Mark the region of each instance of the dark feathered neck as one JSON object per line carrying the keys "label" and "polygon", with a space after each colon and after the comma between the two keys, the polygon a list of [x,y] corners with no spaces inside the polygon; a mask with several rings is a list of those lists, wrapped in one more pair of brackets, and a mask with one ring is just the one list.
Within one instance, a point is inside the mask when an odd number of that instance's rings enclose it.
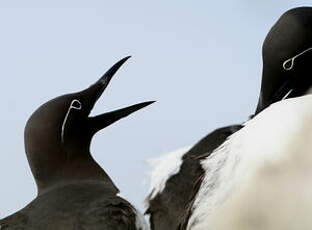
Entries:
{"label": "dark feathered neck", "polygon": [[96,162],[90,155],[80,155],[73,158],[69,159],[60,167],[54,169],[54,173],[47,173],[44,178],[42,175],[36,180],[38,188],[38,196],[51,190],[67,184],[78,183],[82,183],[86,181],[96,181],[100,183],[103,183],[110,187],[113,193],[117,193],[120,192],[108,175]]}

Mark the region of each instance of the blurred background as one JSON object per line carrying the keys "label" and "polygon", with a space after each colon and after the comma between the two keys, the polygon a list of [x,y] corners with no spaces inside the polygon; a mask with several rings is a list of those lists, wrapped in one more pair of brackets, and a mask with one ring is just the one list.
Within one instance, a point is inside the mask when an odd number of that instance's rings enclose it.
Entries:
{"label": "blurred background", "polygon": [[93,110],[94,115],[146,100],[157,100],[158,102],[109,127],[97,134],[92,143],[92,154],[97,161],[106,171],[120,189],[123,196],[143,211],[143,201],[148,192],[148,173],[150,169],[146,161],[179,148],[192,145],[215,128],[245,121],[254,111],[257,103],[260,86],[262,64],[261,57],[261,45],[268,31],[281,14],[289,8],[306,5],[311,5],[311,1],[271,0],[254,1],[240,0],[208,1],[138,1],[62,0],[46,1],[32,0],[24,1],[11,0],[0,2],[0,96],[1,100],[0,133],[0,219],[22,208],[36,196],[36,187],[30,171],[24,151],[23,132],[25,123],[34,110],[43,103],[59,95],[84,89],[95,81],[114,63],[125,56],[132,55],[131,59],[123,66]]}

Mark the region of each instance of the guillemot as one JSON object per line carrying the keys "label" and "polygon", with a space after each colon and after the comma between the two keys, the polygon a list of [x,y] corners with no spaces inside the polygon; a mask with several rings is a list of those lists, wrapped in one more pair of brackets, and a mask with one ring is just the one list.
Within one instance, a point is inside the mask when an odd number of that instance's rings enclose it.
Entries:
{"label": "guillemot", "polygon": [[[309,93],[312,85],[311,70],[309,63],[312,59],[312,7],[302,7],[289,10],[283,14],[268,33],[263,46],[263,72],[260,98],[254,117],[243,125],[244,127],[232,135],[219,147],[211,154],[207,154],[201,162],[205,172],[198,181],[199,190],[194,197],[187,217],[178,229],[196,230],[217,229],[222,221],[227,222],[227,214],[224,207],[233,207],[227,205],[236,192],[248,185],[252,179],[256,179],[255,170],[263,167],[266,163],[289,154],[294,156],[297,144],[301,145],[303,141],[298,141],[298,133],[305,133],[304,126],[311,131],[308,117],[312,112],[310,107],[311,103],[311,96],[303,96]],[[229,229],[233,229],[233,225],[227,225]],[[261,226],[261,220],[257,223]],[[290,145],[294,146],[287,150]],[[254,193],[255,199],[258,194]]]}
{"label": "guillemot", "polygon": [[95,104],[106,88],[114,75],[129,57],[126,57],[116,63],[95,83],[86,89],[79,92],[64,95],[51,100],[41,106],[32,114],[25,127],[25,148],[30,167],[38,188],[38,195],[33,201],[20,211],[10,216],[0,220],[1,229],[10,230],[20,229],[31,230],[45,230],[104,229],[122,229],[145,230],[149,228],[140,213],[127,201],[119,196],[119,191],[108,175],[96,162],[92,157],[90,151],[90,146],[92,138],[98,131],[129,115],[134,112],[143,108],[155,101],[150,101],[141,103],[92,117],[88,116]]}

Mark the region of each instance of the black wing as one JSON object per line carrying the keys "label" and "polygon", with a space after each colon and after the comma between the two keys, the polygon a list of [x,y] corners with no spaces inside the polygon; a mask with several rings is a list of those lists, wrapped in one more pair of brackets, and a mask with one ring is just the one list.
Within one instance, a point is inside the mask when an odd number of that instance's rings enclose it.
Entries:
{"label": "black wing", "polygon": [[[190,198],[187,203],[187,205],[178,227],[178,230],[185,230],[187,227],[188,221],[192,213],[192,208],[197,194],[200,188],[205,175],[205,171],[201,169],[201,173],[197,175],[196,179],[193,182],[192,190],[191,190],[190,194]],[[218,147],[231,135],[239,130],[244,126],[240,125],[232,125],[234,126],[230,126],[223,128],[218,129],[213,132],[214,138],[213,144],[215,147],[209,151],[205,153],[198,155],[197,159],[200,161],[207,157]],[[205,138],[197,144],[201,144],[199,143],[203,141],[203,143],[207,142],[209,140],[204,140]]]}
{"label": "black wing", "polygon": [[176,230],[180,222],[187,222],[189,215],[191,205],[201,183],[201,178],[204,173],[200,163],[201,159],[209,155],[226,140],[227,137],[239,130],[242,126],[238,125],[234,125],[218,129],[210,133],[196,144],[183,156],[183,161],[179,173],[170,177],[166,183],[164,190],[153,198],[147,197],[148,207],[146,214],[150,214],[150,224],[152,230]]}
{"label": "black wing", "polygon": [[137,216],[136,212],[134,208],[131,204],[119,197],[112,197],[105,200],[98,201],[92,204],[84,214],[80,220],[78,225],[80,230],[144,230],[139,227],[141,226],[136,226],[136,220]]}

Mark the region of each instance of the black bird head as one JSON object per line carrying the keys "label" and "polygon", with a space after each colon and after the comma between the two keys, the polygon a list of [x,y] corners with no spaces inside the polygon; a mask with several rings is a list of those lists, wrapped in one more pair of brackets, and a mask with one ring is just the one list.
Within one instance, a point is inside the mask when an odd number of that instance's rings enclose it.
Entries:
{"label": "black bird head", "polygon": [[89,150],[92,137],[98,131],[108,126],[122,118],[154,102],[151,101],[137,104],[114,111],[91,117],[89,115],[96,102],[105,90],[113,76],[122,65],[129,57],[126,57],[115,64],[96,82],[85,90],[75,93],[64,95],[51,100],[44,104],[34,112],[28,121],[25,130],[25,146],[26,152],[31,169],[37,183],[39,191],[64,180],[91,178],[101,178],[105,179],[109,178],[104,171],[95,162],[92,158]]}
{"label": "black bird head", "polygon": [[312,7],[301,7],[292,9],[283,14],[271,29],[266,38],[263,45],[263,71],[260,98],[256,111],[257,114],[268,106],[273,103],[281,100],[287,98],[295,97],[304,95],[312,85]]}

